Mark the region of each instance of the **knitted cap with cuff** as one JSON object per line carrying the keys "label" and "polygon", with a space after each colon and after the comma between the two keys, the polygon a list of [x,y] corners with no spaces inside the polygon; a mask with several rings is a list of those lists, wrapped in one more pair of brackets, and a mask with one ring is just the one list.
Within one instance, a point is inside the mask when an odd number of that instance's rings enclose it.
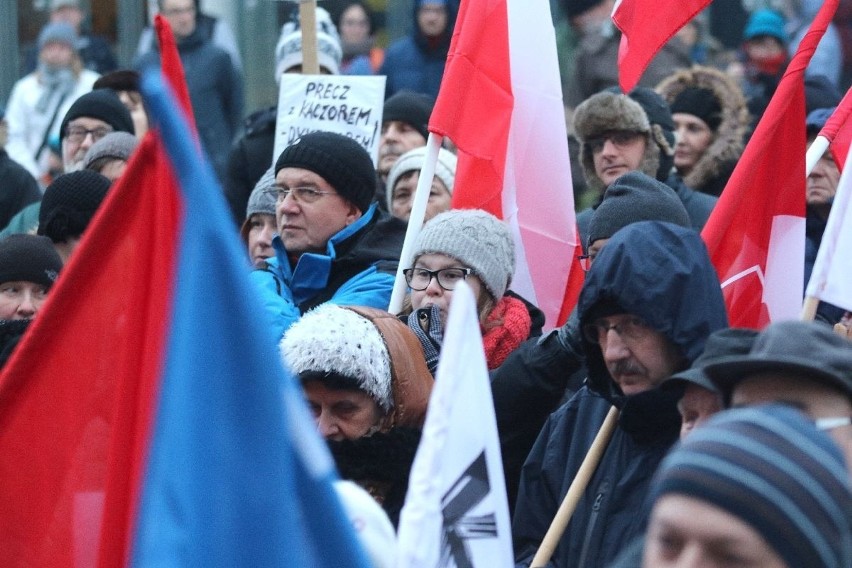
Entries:
{"label": "knitted cap with cuff", "polygon": [[24,234],[13,234],[0,241],[0,283],[19,281],[30,282],[41,285],[48,289],[54,284],[63,265],[62,260],[50,239],[43,236]]}
{"label": "knitted cap with cuff", "polygon": [[60,131],[60,140],[66,136],[68,124],[73,120],[80,117],[86,117],[101,120],[110,125],[114,130],[135,134],[135,128],[130,113],[114,92],[109,89],[98,89],[80,96],[71,106],[62,121]]}
{"label": "knitted cap with cuff", "polygon": [[414,128],[426,139],[428,138],[428,124],[435,101],[427,95],[410,91],[400,91],[386,100],[384,104],[382,118],[383,123],[394,121],[406,123]]}
{"label": "knitted cap with cuff", "polygon": [[[393,190],[397,182],[404,174],[414,171],[420,171],[424,165],[426,153],[426,146],[410,150],[399,157],[390,170],[387,181],[387,196],[388,210],[390,210],[393,197]],[[457,162],[456,155],[445,149],[441,148],[438,155],[438,159],[435,165],[435,177],[441,180],[451,195],[453,191]]]}
{"label": "knitted cap with cuff", "polygon": [[88,169],[93,163],[103,158],[108,158],[118,160],[129,161],[131,155],[138,145],[139,141],[135,135],[125,132],[111,132],[93,144],[85,154],[84,163],[84,168]]}

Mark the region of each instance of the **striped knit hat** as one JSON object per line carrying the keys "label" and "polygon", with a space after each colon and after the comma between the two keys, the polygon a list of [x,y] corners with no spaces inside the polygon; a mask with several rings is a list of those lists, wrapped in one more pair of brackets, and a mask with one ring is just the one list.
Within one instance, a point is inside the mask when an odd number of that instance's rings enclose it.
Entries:
{"label": "striped knit hat", "polygon": [[828,568],[847,568],[852,565],[852,500],[848,474],[840,451],[826,434],[819,431],[802,413],[787,406],[775,404],[727,411],[719,414],[695,431],[662,462],[652,486],[651,497],[655,502],[664,494],[674,493],[696,498],[718,507],[740,519],[755,529],[775,552],[791,567]]}

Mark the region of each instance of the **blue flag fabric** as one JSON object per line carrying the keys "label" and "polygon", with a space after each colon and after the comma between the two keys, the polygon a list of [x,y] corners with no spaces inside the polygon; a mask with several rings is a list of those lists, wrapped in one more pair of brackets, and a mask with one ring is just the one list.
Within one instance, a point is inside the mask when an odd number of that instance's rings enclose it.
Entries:
{"label": "blue flag fabric", "polygon": [[132,548],[134,566],[369,566],[331,484],[336,475],[328,451],[317,435],[296,382],[284,372],[273,341],[263,328],[260,302],[253,295],[242,248],[228,215],[224,198],[208,163],[202,158],[173,97],[156,71],[144,74],[142,84],[144,99],[173,165],[184,201],[184,222],[181,228],[170,334],[167,341],[162,378]]}

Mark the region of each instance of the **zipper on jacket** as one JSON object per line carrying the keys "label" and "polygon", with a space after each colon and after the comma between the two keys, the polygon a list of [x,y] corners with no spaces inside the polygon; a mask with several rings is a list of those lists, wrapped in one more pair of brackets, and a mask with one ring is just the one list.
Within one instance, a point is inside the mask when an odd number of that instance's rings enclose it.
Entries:
{"label": "zipper on jacket", "polygon": [[609,488],[609,483],[605,480],[599,487],[599,491],[596,496],[592,507],[592,511],[589,517],[587,528],[580,555],[578,566],[583,568],[588,566],[587,562],[593,537],[595,536],[595,530],[603,500]]}

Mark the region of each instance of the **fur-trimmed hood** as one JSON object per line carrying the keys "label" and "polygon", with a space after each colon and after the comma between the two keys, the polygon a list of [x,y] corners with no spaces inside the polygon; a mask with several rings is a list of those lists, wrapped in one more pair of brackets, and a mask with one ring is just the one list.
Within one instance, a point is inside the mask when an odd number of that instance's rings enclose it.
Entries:
{"label": "fur-trimmed hood", "polygon": [[715,139],[696,164],[690,173],[682,178],[687,186],[700,191],[717,180],[721,176],[729,176],[733,166],[740,157],[744,148],[744,138],[750,123],[750,119],[746,101],[742,92],[735,82],[722,72],[713,68],[696,65],[689,69],[678,71],[660,83],[655,89],[670,105],[686,88],[701,88],[711,90],[721,106],[721,121],[716,131]]}
{"label": "fur-trimmed hood", "polygon": [[656,179],[660,161],[660,141],[666,142],[660,126],[650,122],[648,117],[641,105],[626,95],[607,91],[603,91],[588,98],[577,107],[574,113],[574,131],[580,143],[580,159],[588,187],[601,195],[606,188],[603,182],[596,174],[591,150],[587,144],[588,140],[607,131],[618,130],[633,131],[643,133],[647,135],[645,154],[638,170]]}

